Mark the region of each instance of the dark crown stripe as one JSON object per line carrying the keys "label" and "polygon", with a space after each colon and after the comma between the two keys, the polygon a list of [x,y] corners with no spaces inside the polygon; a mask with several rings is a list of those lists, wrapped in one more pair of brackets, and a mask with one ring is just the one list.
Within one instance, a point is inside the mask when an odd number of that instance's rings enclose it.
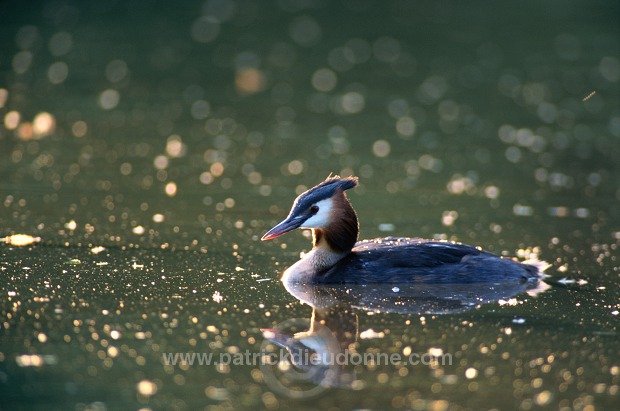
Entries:
{"label": "dark crown stripe", "polygon": [[332,197],[337,191],[344,191],[356,187],[358,184],[358,177],[353,177],[341,178],[337,176],[329,177],[324,181],[298,196],[292,209],[291,214],[301,210],[305,209],[318,202]]}

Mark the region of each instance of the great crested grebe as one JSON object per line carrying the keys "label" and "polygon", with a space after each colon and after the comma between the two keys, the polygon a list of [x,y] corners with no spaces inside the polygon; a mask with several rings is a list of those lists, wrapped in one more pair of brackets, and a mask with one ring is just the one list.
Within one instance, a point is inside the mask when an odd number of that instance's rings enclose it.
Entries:
{"label": "great crested grebe", "polygon": [[405,283],[413,282],[436,283],[513,282],[534,282],[539,280],[547,266],[544,262],[533,260],[522,263],[500,257],[472,246],[453,242],[428,240],[417,238],[397,238],[391,237],[357,241],[359,228],[357,216],[344,191],[356,187],[358,183],[358,177],[341,178],[334,175],[297,197],[287,218],[266,233],[261,240],[274,239],[296,228],[313,229],[313,248],[300,260],[286,270],[281,278],[285,282],[316,283]]}

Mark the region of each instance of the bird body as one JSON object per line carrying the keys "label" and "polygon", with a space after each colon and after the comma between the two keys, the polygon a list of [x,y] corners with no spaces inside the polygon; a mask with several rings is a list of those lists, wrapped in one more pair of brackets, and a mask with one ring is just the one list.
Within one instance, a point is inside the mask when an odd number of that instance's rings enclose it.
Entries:
{"label": "bird body", "polygon": [[330,268],[315,275],[315,281],[321,283],[357,283],[378,282],[401,283],[411,282],[426,283],[456,283],[499,282],[511,281],[522,282],[538,278],[538,269],[535,265],[522,264],[509,259],[504,259],[469,245],[445,241],[436,241],[414,238],[388,238],[359,241],[351,252]]}
{"label": "bird body", "polygon": [[472,246],[454,242],[428,240],[417,238],[401,238],[389,237],[357,242],[359,230],[357,215],[344,193],[347,189],[354,188],[358,182],[356,177],[330,177],[297,197],[287,218],[266,233],[261,239],[266,240],[275,238],[298,227],[313,229],[313,249],[284,272],[283,281],[306,283],[438,283],[517,282],[538,281],[547,264],[537,261],[522,263],[509,259],[505,259]]}

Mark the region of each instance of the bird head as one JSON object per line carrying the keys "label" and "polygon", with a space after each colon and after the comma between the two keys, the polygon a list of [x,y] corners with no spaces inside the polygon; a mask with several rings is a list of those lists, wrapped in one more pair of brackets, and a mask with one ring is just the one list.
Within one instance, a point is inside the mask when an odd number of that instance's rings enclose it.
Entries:
{"label": "bird head", "polygon": [[262,238],[262,240],[268,240],[276,238],[296,228],[307,228],[322,229],[334,222],[343,201],[347,201],[343,194],[345,190],[356,187],[358,183],[358,177],[353,177],[341,178],[337,176],[329,177],[324,181],[301,194],[295,199],[290,212],[287,218],[268,231]]}

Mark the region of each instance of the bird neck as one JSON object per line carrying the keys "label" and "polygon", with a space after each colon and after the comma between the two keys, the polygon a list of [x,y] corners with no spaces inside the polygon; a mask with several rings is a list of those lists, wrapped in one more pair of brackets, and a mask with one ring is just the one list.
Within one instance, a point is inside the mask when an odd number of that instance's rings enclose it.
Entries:
{"label": "bird neck", "polygon": [[312,230],[313,234],[313,250],[319,249],[325,254],[332,253],[330,254],[340,255],[340,258],[350,253],[358,239],[359,229],[358,219],[354,210],[343,192],[339,192],[334,197],[333,208],[330,217],[330,223],[326,226],[322,228],[316,228]]}
{"label": "bird neck", "polygon": [[330,218],[331,223],[322,228],[313,228],[313,249],[300,260],[286,270],[282,278],[283,283],[294,282],[306,283],[314,281],[316,277],[333,266],[350,253],[357,240],[359,229],[356,213],[342,192],[336,195],[335,202]]}

